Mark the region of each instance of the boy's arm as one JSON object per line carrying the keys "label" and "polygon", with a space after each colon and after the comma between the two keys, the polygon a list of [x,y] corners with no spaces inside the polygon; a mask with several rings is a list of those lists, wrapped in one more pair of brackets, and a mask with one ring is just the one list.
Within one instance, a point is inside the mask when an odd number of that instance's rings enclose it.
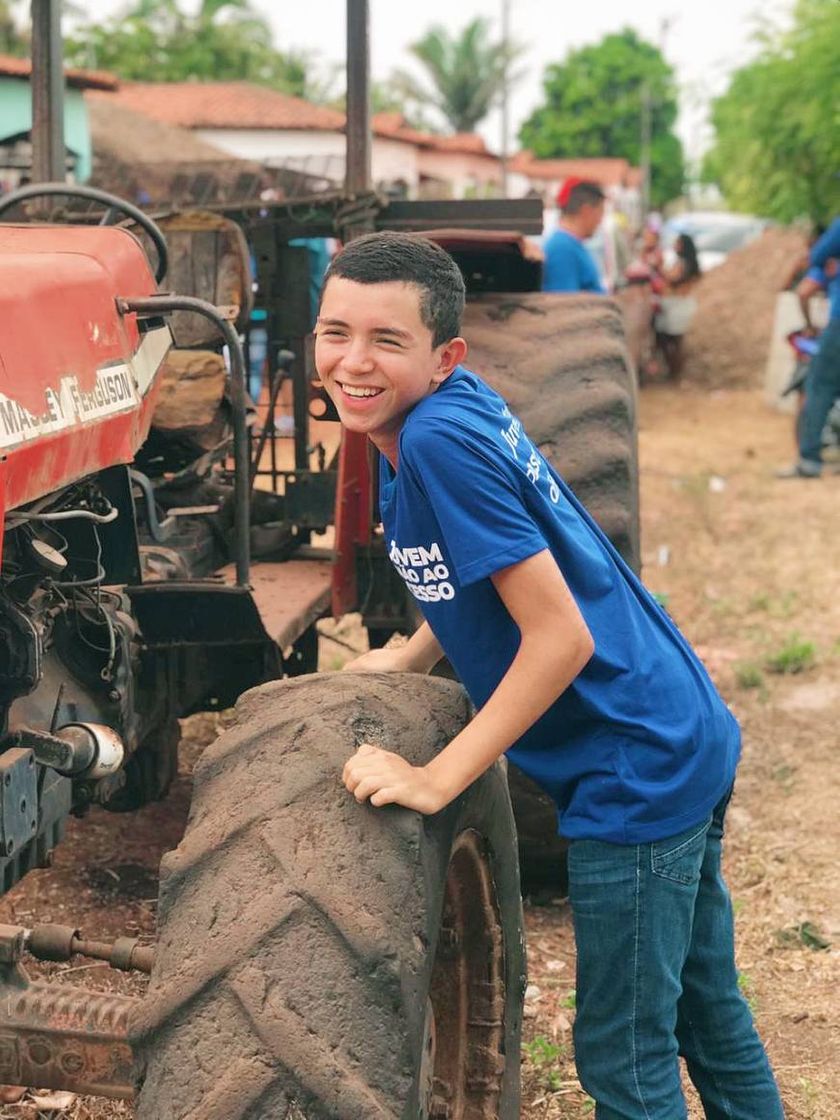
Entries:
{"label": "boy's arm", "polygon": [[376,807],[394,802],[427,814],[439,811],[467,787],[524,734],[572,682],[591,657],[594,647],[592,637],[557,565],[548,549],[496,573],[492,578],[496,590],[521,632],[520,648],[498,686],[474,719],[425,767],[414,767],[396,754],[364,743],[345,765],[343,776],[346,786],[360,802],[369,799]]}
{"label": "boy's arm", "polygon": [[820,272],[812,267],[798,285],[796,290],[806,329],[810,333],[816,333],[810,313],[810,302],[813,297],[824,288],[820,278]]}
{"label": "boy's arm", "polygon": [[343,666],[344,671],[386,672],[393,671],[427,673],[443,658],[444,652],[425,620],[404,645],[371,650],[361,655]]}
{"label": "boy's arm", "polygon": [[812,247],[810,254],[810,265],[823,269],[831,257],[840,257],[840,218],[836,218]]}

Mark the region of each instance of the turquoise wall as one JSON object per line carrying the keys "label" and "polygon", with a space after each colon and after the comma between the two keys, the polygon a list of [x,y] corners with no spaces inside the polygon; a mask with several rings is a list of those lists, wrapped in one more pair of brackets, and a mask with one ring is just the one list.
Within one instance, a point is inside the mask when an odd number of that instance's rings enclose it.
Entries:
{"label": "turquoise wall", "polygon": [[[92,158],[90,132],[86,108],[82,91],[66,87],[64,96],[65,144],[77,158],[76,177],[81,183],[87,181],[91,174]],[[0,142],[6,138],[30,131],[32,118],[30,85],[28,81],[9,77],[0,77]]]}

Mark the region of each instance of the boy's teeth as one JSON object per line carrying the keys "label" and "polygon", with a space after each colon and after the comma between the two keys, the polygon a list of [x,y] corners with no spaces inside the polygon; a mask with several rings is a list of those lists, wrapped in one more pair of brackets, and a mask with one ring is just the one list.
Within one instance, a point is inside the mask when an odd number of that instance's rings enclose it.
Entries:
{"label": "boy's teeth", "polygon": [[343,390],[349,395],[356,397],[370,397],[378,394],[381,390],[374,388],[365,388],[346,385],[343,385]]}

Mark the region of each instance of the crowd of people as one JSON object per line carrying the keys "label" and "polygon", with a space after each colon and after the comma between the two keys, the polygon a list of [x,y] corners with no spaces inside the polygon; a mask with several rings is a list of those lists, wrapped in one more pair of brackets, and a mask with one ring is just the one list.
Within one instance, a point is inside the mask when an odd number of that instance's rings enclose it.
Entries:
{"label": "crowd of people", "polygon": [[[792,262],[792,278],[799,300],[804,325],[799,333],[812,341],[806,374],[801,378],[801,405],[796,427],[798,454],[797,461],[777,474],[781,478],[819,478],[823,469],[823,445],[827,419],[840,398],[840,217],[827,228],[816,227],[807,253],[801,262]],[[660,363],[668,377],[677,379],[683,368],[683,339],[698,306],[694,291],[702,275],[696,245],[690,234],[680,232],[673,244],[673,260],[668,262],[663,250],[661,221],[658,215],[649,215],[638,238],[631,263],[623,270],[622,283],[646,285],[650,292],[650,353],[639,369],[642,378]],[[554,292],[588,292],[606,294],[605,281],[587,244],[604,221],[606,195],[598,183],[569,177],[562,185],[555,199],[559,215],[556,227],[544,240],[543,290]],[[811,315],[812,302],[817,295],[826,295],[829,305],[828,325],[818,332]]]}
{"label": "crowd of people", "polygon": [[[683,362],[682,339],[698,306],[692,292],[701,275],[696,245],[689,233],[678,234],[673,246],[673,261],[666,262],[661,236],[662,224],[658,215],[652,214],[647,219],[635,246],[630,246],[629,261],[620,278],[621,283],[645,284],[650,292],[650,356],[646,366],[653,361],[654,350],[667,376],[679,377]],[[543,290],[553,292],[589,292],[607,294],[607,285],[587,244],[604,221],[606,197],[602,187],[593,181],[568,177],[559,189],[556,199],[559,215],[557,226],[544,241]]]}

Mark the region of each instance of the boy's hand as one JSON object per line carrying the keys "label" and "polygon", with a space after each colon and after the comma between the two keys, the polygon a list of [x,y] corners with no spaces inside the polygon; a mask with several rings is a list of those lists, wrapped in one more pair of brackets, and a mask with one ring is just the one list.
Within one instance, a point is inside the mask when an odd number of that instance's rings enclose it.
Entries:
{"label": "boy's hand", "polygon": [[414,767],[400,756],[364,742],[344,766],[342,778],[347,789],[361,802],[369,800],[372,805],[378,807],[393,803],[428,815],[440,811],[450,800],[443,791],[435,785],[424,767]]}
{"label": "boy's hand", "polygon": [[398,672],[406,669],[405,660],[405,646],[397,646],[374,649],[360,655],[342,666],[343,671],[374,672]]}

